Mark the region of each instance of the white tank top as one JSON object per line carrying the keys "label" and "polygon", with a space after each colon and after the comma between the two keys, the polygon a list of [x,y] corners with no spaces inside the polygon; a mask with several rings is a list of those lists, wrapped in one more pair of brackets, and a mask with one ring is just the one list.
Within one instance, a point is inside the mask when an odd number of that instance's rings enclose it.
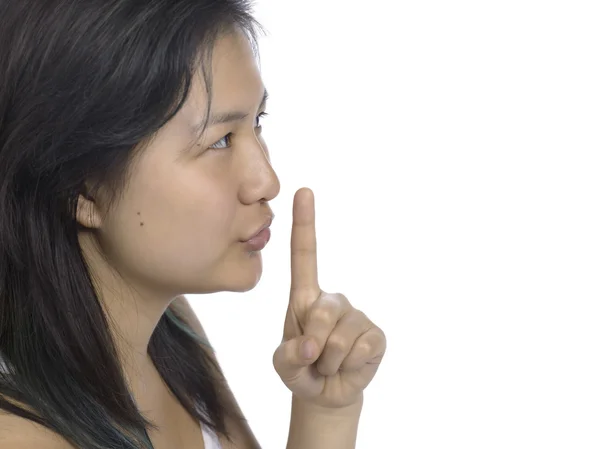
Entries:
{"label": "white tank top", "polygon": [[221,445],[216,434],[209,429],[202,426],[202,431],[204,442],[204,449],[222,449]]}

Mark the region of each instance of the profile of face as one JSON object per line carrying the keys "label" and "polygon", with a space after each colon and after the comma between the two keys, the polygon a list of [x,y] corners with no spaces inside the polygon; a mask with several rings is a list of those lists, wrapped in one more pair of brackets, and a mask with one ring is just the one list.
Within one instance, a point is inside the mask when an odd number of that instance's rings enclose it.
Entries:
{"label": "profile of face", "polygon": [[247,291],[256,285],[262,273],[262,262],[260,252],[251,251],[245,241],[255,234],[272,214],[268,202],[277,196],[280,188],[279,181],[270,163],[267,147],[261,135],[260,116],[264,111],[265,91],[250,42],[240,31],[220,37],[215,46],[212,61],[212,100],[208,126],[200,138],[197,129],[205,117],[208,98],[203,80],[199,74],[192,84],[190,94],[182,108],[155,136],[134,163],[125,189],[111,208],[105,210],[100,199],[79,197],[77,219],[86,229],[78,235],[83,252],[96,278],[105,276],[111,269],[137,289],[156,294],[174,296],[184,293],[209,293],[219,291]]}

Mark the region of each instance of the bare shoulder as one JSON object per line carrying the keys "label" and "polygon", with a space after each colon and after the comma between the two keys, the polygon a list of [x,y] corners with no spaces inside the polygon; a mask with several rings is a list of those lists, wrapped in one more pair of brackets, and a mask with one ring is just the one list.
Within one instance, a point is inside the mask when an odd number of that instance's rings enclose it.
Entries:
{"label": "bare shoulder", "polygon": [[74,447],[67,442],[61,437],[45,427],[31,421],[9,413],[3,410],[0,413],[0,448],[15,449],[74,449]]}

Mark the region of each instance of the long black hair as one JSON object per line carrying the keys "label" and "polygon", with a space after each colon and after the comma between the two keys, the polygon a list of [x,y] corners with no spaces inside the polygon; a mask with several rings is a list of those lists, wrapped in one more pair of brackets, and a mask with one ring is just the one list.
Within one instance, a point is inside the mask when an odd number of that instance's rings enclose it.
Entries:
{"label": "long black hair", "polygon": [[[193,77],[201,70],[210,99],[210,61],[215,42],[222,35],[235,29],[244,31],[254,46],[259,28],[247,0],[0,0],[0,360],[0,408],[50,428],[76,447],[88,449],[152,448],[147,429],[156,427],[140,413],[125,380],[111,333],[78,241],[76,207],[78,195],[92,195],[101,187],[114,199],[125,186],[136,156],[151,137],[179,111],[188,96]],[[181,316],[172,307],[162,317],[151,339],[148,352],[162,378],[190,415],[209,428],[229,438],[225,416],[242,419],[220,394],[225,385],[222,373]]]}

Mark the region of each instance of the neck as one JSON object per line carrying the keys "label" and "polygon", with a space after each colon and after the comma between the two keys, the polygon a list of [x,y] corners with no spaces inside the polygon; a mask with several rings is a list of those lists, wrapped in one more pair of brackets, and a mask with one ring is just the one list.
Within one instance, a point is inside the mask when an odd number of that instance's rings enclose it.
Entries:
{"label": "neck", "polygon": [[93,274],[94,284],[99,300],[108,320],[111,334],[115,343],[120,363],[130,387],[134,392],[145,388],[145,379],[155,374],[155,369],[148,353],[148,348],[151,337],[159,321],[171,302],[174,298],[167,294],[157,294],[155,289],[133,283],[117,273],[107,262],[105,258],[100,256],[95,242],[91,241],[91,236],[85,237],[80,237],[80,244],[89,267]]}

